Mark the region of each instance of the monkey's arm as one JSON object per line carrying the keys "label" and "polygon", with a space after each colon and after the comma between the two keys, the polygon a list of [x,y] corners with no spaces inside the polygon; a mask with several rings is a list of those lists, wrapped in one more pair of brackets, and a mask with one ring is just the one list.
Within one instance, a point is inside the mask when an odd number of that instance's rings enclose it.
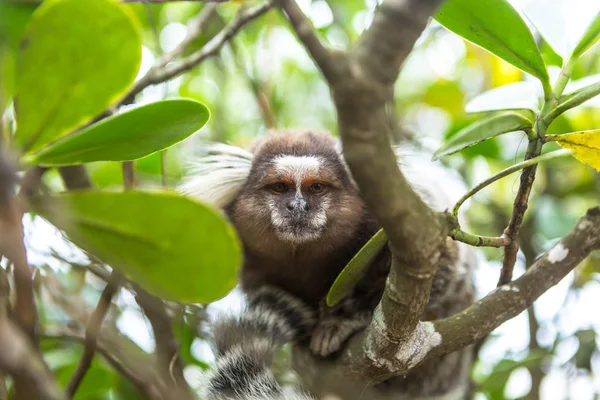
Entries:
{"label": "monkey's arm", "polygon": [[374,310],[382,295],[384,284],[390,268],[391,256],[389,249],[385,248],[373,263],[366,274],[348,295],[333,307],[328,307],[323,300],[320,308],[317,322],[310,343],[310,349],[314,354],[324,357],[328,356],[340,350],[349,338],[363,329],[370,323]]}

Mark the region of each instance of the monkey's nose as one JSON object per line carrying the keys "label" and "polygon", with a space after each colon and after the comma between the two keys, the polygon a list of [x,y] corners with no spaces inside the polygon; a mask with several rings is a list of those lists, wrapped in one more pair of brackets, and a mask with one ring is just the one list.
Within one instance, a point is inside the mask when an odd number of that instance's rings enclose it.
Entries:
{"label": "monkey's nose", "polygon": [[309,204],[302,198],[295,198],[295,199],[289,202],[286,207],[288,211],[293,212],[309,211]]}

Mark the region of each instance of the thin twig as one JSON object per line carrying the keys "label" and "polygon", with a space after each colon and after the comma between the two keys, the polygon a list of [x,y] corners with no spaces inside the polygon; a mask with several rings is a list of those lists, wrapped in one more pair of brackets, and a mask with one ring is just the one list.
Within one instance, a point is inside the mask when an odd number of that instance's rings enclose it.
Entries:
{"label": "thin twig", "polygon": [[123,181],[124,188],[127,190],[130,190],[134,188],[136,184],[135,177],[135,172],[134,165],[133,161],[126,161],[122,163]]}
{"label": "thin twig", "polygon": [[169,382],[173,389],[178,391],[178,398],[193,398],[183,374],[183,364],[179,355],[179,350],[180,346],[175,337],[172,330],[172,323],[171,319],[166,312],[163,301],[147,292],[137,285],[135,286],[136,296],[136,300],[151,324],[154,334],[158,366],[162,376],[170,378],[171,382]]}
{"label": "thin twig", "polygon": [[184,58],[179,62],[166,65],[158,64],[151,68],[146,75],[137,82],[126,97],[128,99],[133,97],[147,87],[151,85],[167,81],[182,73],[190,70],[206,59],[218,53],[226,42],[235,36],[244,25],[262,15],[272,8],[274,0],[270,0],[260,5],[250,8],[243,8],[227,26],[199,50]]}
{"label": "thin twig", "polygon": [[340,64],[335,54],[343,54],[340,52],[336,52],[325,47],[318,38],[310,21],[302,11],[295,0],[280,0],[281,7],[285,13],[299,39],[304,45],[318,67],[329,82],[339,77]]}
{"label": "thin twig", "polygon": [[499,248],[507,246],[511,243],[509,239],[505,236],[494,237],[482,236],[476,235],[466,232],[459,228],[455,228],[449,232],[448,236],[455,240],[477,247],[490,247]]}
{"label": "thin twig", "polygon": [[64,396],[58,387],[51,373],[25,333],[12,321],[9,315],[9,292],[10,288],[6,271],[0,267],[0,370],[13,376],[15,384],[15,399],[29,400],[39,398],[51,400],[65,400]]}
{"label": "thin twig", "polygon": [[123,278],[121,272],[113,271],[109,280],[102,293],[99,301],[89,320],[86,329],[84,350],[76,369],[68,383],[66,389],[67,397],[73,398],[82,381],[90,367],[97,347],[97,341],[99,334],[101,325],[108,311],[114,295],[117,293]]}
{"label": "thin twig", "polygon": [[460,206],[468,199],[492,183],[515,172],[532,165],[545,161],[551,160],[556,158],[565,157],[573,154],[575,151],[568,149],[562,149],[531,158],[519,163],[513,165],[505,169],[485,180],[470,190],[463,196],[459,199],[453,208],[452,214],[457,217]]}
{"label": "thin twig", "polygon": [[79,190],[88,189],[92,186],[92,182],[87,173],[84,165],[76,165],[72,166],[63,167],[59,168],[59,172],[67,189],[70,190]]}
{"label": "thin twig", "polygon": [[[113,328],[108,330],[103,329],[97,343],[97,352],[106,359],[111,366],[126,379],[133,384],[144,398],[150,400],[164,400],[169,398],[169,392],[161,385],[161,381],[157,371],[154,370],[152,357],[139,349],[136,345]],[[80,343],[85,345],[85,333],[70,326],[53,329],[47,329],[41,333],[41,337]]]}
{"label": "thin twig", "polygon": [[215,2],[204,6],[198,15],[188,23],[186,36],[173,50],[162,55],[155,66],[163,66],[163,67],[176,58],[182,55],[190,44],[199,38],[204,32],[205,28],[213,16],[216,15],[217,5]]}
{"label": "thin twig", "polygon": [[271,109],[269,99],[264,89],[262,84],[257,77],[252,76],[250,72],[246,70],[244,64],[239,55],[240,53],[239,49],[234,41],[230,41],[230,45],[236,55],[235,60],[239,69],[242,71],[251,89],[261,114],[265,127],[269,130],[276,129],[276,119]]}

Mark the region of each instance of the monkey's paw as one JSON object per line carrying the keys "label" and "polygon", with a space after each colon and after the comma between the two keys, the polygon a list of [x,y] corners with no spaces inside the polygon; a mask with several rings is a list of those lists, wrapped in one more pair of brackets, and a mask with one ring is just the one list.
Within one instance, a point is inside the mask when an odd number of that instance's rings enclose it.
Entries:
{"label": "monkey's paw", "polygon": [[318,356],[325,357],[329,356],[341,350],[345,342],[355,333],[359,331],[364,327],[364,323],[354,320],[348,320],[332,318],[329,318],[318,321],[311,338],[310,347],[311,352]]}

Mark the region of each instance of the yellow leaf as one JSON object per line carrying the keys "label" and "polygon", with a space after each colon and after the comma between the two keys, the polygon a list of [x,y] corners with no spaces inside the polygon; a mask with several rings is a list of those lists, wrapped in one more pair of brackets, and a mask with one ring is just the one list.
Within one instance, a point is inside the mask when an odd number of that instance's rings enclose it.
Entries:
{"label": "yellow leaf", "polygon": [[548,135],[547,140],[557,142],[563,147],[574,151],[574,157],[597,170],[600,171],[600,129],[587,131],[576,132],[560,135]]}

